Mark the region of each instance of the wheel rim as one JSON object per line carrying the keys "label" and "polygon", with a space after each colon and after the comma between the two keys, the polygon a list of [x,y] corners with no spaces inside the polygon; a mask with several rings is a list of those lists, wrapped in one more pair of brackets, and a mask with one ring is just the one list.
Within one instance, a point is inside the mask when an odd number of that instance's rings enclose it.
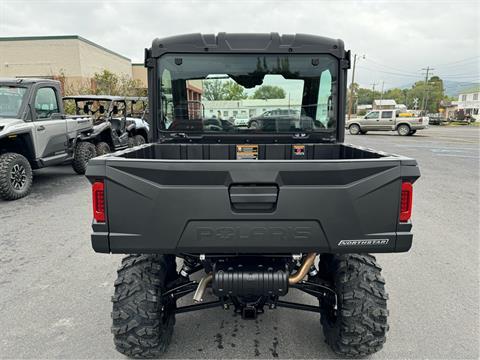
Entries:
{"label": "wheel rim", "polygon": [[351,133],[354,134],[358,134],[359,132],[359,127],[355,125],[352,125],[350,129]]}
{"label": "wheel rim", "polygon": [[399,130],[399,131],[401,135],[405,135],[408,134],[409,130],[406,126],[401,126]]}
{"label": "wheel rim", "polygon": [[25,186],[27,182],[27,176],[25,167],[21,164],[15,164],[12,168],[10,175],[10,180],[12,187],[16,190],[22,190]]}

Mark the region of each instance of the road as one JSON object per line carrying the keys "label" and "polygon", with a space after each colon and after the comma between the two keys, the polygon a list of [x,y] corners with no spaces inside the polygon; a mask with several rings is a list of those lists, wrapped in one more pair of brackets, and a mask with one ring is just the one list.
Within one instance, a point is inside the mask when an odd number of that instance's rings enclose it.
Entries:
{"label": "road", "polygon": [[[346,142],[413,157],[418,160],[423,177],[414,185],[414,244],[410,253],[378,255],[378,259],[383,266],[389,294],[390,328],[386,345],[373,359],[411,358],[479,358],[479,128],[437,128],[420,132],[414,137],[400,137],[393,133],[379,133],[362,136],[346,136]],[[0,341],[0,358],[123,358],[114,349],[110,332],[111,320],[110,315],[115,271],[121,257],[94,253],[90,246],[90,186],[84,177],[75,175],[68,165],[40,170],[35,173],[33,193],[28,197],[15,202],[0,202],[0,317],[3,331]],[[201,312],[178,315],[173,341],[165,358],[334,358],[324,341],[317,315],[288,309],[268,311],[256,321],[244,321],[221,309],[211,309]],[[312,301],[292,290],[289,300]]]}

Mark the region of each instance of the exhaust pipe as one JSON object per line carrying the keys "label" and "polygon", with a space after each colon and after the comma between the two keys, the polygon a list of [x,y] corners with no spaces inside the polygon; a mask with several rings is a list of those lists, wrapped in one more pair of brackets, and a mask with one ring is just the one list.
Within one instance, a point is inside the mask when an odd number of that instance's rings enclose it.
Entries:
{"label": "exhaust pipe", "polygon": [[297,284],[299,282],[304,279],[313,264],[317,255],[316,253],[312,252],[307,255],[300,268],[295,274],[289,276],[288,283],[289,281],[289,285]]}
{"label": "exhaust pipe", "polygon": [[212,280],[213,279],[213,275],[212,274],[208,274],[200,280],[200,281],[193,297],[194,302],[202,302],[204,293],[208,285]]}

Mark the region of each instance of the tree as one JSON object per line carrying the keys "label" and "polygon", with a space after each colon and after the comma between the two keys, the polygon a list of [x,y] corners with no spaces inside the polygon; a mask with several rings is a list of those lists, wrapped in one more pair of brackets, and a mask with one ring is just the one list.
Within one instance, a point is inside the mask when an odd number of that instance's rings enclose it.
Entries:
{"label": "tree", "polygon": [[239,100],[246,99],[247,95],[244,90],[242,86],[231,80],[227,81],[222,81],[218,79],[214,79],[212,80],[204,81],[203,88],[203,97],[208,100]]}
{"label": "tree", "polygon": [[[391,99],[395,100],[397,104],[404,104],[409,108],[413,108],[415,103],[414,99],[418,99],[417,106],[417,110],[422,110],[422,99],[426,104],[426,111],[436,113],[441,106],[442,102],[448,102],[449,98],[444,94],[443,83],[442,79],[437,76],[432,76],[425,85],[425,81],[418,81],[409,89],[392,88],[384,92],[383,97],[380,92],[360,87],[355,82],[353,85],[353,103],[354,105],[357,101],[359,105],[372,104],[375,99],[377,100],[381,98],[386,99]],[[350,89],[347,93],[348,98],[350,95]]]}
{"label": "tree", "polygon": [[246,99],[248,96],[245,92],[243,87],[238,84],[237,83],[232,81],[229,81],[224,84],[224,100],[239,100]]}
{"label": "tree", "polygon": [[146,96],[146,91],[141,87],[140,81],[131,79],[130,77],[124,75],[120,76],[105,69],[102,73],[95,73],[93,78],[94,90],[95,94],[102,94],[124,96]]}
{"label": "tree", "polygon": [[252,97],[254,99],[283,99],[287,96],[283,88],[276,86],[266,85],[262,85],[255,91]]}
{"label": "tree", "polygon": [[223,84],[221,80],[215,79],[214,80],[210,80],[206,81],[203,82],[203,97],[207,100],[223,100]]}

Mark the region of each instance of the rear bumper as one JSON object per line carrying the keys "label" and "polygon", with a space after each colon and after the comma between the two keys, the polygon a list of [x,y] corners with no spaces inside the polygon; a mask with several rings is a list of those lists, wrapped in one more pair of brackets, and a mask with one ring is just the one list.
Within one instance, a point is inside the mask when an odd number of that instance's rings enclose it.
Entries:
{"label": "rear bumper", "polygon": [[259,222],[255,224],[248,222],[202,221],[197,223],[192,222],[188,225],[178,244],[162,241],[160,233],[158,239],[151,239],[131,234],[108,233],[106,224],[93,224],[94,230],[91,236],[92,247],[98,253],[154,253],[169,254],[192,253],[221,254],[284,254],[313,252],[322,253],[366,253],[408,252],[412,245],[413,235],[411,231],[412,223],[399,223],[399,232],[393,233],[373,234],[359,238],[327,240],[323,234],[320,226],[315,226],[315,222],[303,221],[295,221]]}

